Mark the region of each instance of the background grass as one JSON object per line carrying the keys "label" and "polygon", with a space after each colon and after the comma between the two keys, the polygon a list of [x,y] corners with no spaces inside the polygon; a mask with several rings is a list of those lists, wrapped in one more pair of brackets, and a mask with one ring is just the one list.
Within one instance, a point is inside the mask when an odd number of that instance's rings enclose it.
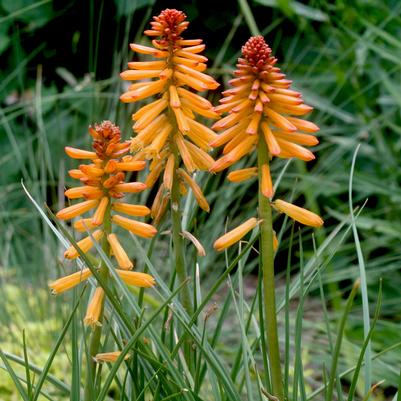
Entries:
{"label": "background grass", "polygon": [[[151,16],[168,6],[184,9],[191,23],[187,36],[204,38],[211,73],[225,86],[243,44],[251,34],[262,32],[279,60],[279,64],[308,103],[316,107],[311,117],[321,128],[315,163],[274,161],[272,172],[276,178],[285,170],[276,193],[303,204],[325,217],[325,228],[314,232],[303,229],[301,237],[282,216],[274,223],[282,239],[277,257],[282,348],[286,350],[286,377],[293,399],[324,399],[324,380],[329,379],[337,336],[337,326],[354,280],[360,276],[361,266],[366,268],[369,308],[372,319],[382,279],[381,311],[372,336],[372,383],[385,380],[372,394],[372,400],[393,399],[397,390],[401,358],[399,327],[400,271],[400,168],[401,42],[400,38],[401,4],[397,1],[317,1],[302,2],[282,0],[228,1],[80,1],[59,2],[55,1],[1,0],[0,5],[0,216],[1,350],[13,355],[16,374],[27,380],[26,371],[15,364],[16,355],[24,360],[23,333],[25,329],[28,360],[38,368],[27,378],[35,385],[77,297],[53,298],[47,290],[47,282],[71,268],[62,259],[62,245],[22,190],[21,179],[40,206],[46,203],[55,211],[63,204],[63,188],[72,184],[65,173],[74,164],[63,155],[64,145],[88,147],[87,125],[103,119],[115,119],[129,138],[131,108],[118,100],[122,85],[117,74],[133,56],[128,50],[129,41],[146,42],[141,32]],[[195,277],[199,297],[210,293],[209,308],[214,301],[219,309],[205,322],[203,313],[191,334],[198,339],[199,358],[217,358],[214,362],[207,359],[208,372],[201,371],[184,378],[191,395],[177,394],[176,399],[216,399],[223,399],[222,378],[209,366],[222,363],[242,399],[261,400],[259,380],[264,381],[262,354],[257,351],[260,326],[254,304],[258,284],[256,252],[249,248],[233,266],[238,248],[225,256],[212,251],[212,241],[224,231],[256,212],[256,181],[242,185],[228,184],[223,175],[199,176],[211,205],[211,214],[198,211],[191,197],[185,202],[184,226],[202,240],[208,255],[200,259],[188,244],[189,273]],[[69,396],[66,387],[79,400],[77,361],[85,352],[80,337],[84,306],[80,305],[49,369],[53,382],[46,381],[43,390],[51,400]],[[336,373],[340,376],[356,365],[363,342],[363,306],[359,292],[345,324]],[[151,266],[164,278],[169,277],[169,235],[159,235],[150,258]],[[8,372],[0,372],[0,400],[20,399]],[[355,164],[352,197],[358,238],[353,236],[348,199],[352,156],[361,143]],[[167,287],[152,293],[148,313],[153,314],[171,295]],[[133,361],[144,382],[149,382],[157,363]],[[353,377],[348,373],[334,395],[345,400]],[[130,237],[125,240],[143,268],[145,256]],[[104,393],[112,397],[125,392],[124,377]],[[174,347],[173,329],[158,338],[171,351]],[[149,383],[154,399],[166,399],[167,383],[161,390]],[[230,265],[233,275],[216,288],[212,286]],[[115,333],[116,341],[130,337],[128,325]],[[355,399],[363,399],[366,391],[362,374]],[[157,340],[161,314],[149,323]],[[187,318],[181,310],[174,323],[180,331]],[[210,92],[209,97],[216,104],[219,95]],[[145,202],[154,195],[148,192],[141,197]],[[180,368],[183,360],[171,358]],[[170,229],[167,220],[161,231]],[[137,297],[125,294],[133,303]],[[358,261],[357,248],[363,250]],[[161,356],[161,344],[155,354]]]}

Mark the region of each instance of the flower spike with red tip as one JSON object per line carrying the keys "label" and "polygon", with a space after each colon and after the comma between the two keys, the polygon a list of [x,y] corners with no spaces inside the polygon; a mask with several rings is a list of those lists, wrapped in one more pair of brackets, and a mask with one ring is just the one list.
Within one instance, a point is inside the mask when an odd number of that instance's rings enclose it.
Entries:
{"label": "flower spike with red tip", "polygon": [[230,81],[232,88],[223,92],[224,97],[215,111],[228,114],[212,126],[221,134],[210,144],[216,147],[224,145],[223,156],[214,163],[209,171],[218,172],[231,166],[251,152],[257,151],[257,166],[230,172],[228,179],[236,183],[257,176],[259,185],[258,198],[258,219],[252,218],[216,240],[214,246],[216,250],[221,251],[239,241],[251,230],[259,226],[260,236],[259,246],[260,254],[260,265],[263,281],[263,296],[260,301],[265,313],[266,340],[271,376],[272,395],[280,401],[284,400],[284,392],[281,368],[276,314],[275,295],[274,253],[278,243],[273,228],[272,207],[303,224],[315,227],[322,226],[323,220],[314,213],[278,199],[270,203],[274,190],[269,164],[272,157],[290,158],[295,157],[308,162],[315,158],[312,152],[303,146],[314,146],[319,142],[311,133],[318,131],[318,127],[314,124],[297,117],[309,113],[313,108],[304,104],[300,93],[290,89],[291,83],[276,65],[277,59],[272,56],[272,51],[261,35],[250,38],[242,48],[242,58],[238,59],[237,69],[234,73],[235,78]]}
{"label": "flower spike with red tip", "polygon": [[[72,159],[89,160],[89,164],[81,164],[78,169],[69,170],[70,176],[81,181],[82,185],[65,191],[66,198],[72,199],[83,199],[83,201],[64,208],[57,213],[56,217],[62,220],[70,220],[94,209],[91,217],[80,218],[74,222],[73,226],[76,231],[89,233],[86,237],[77,242],[77,246],[71,246],[63,253],[66,259],[75,259],[79,257],[79,251],[87,254],[94,246],[94,241],[98,242],[102,241],[102,246],[108,253],[112,252],[117,262],[118,267],[117,271],[123,281],[129,284],[141,287],[150,287],[154,285],[154,278],[147,274],[130,271],[134,266],[115,234],[111,232],[112,222],[142,237],[153,237],[158,231],[151,225],[128,218],[115,213],[121,213],[131,216],[145,216],[151,212],[147,207],[140,205],[134,205],[117,201],[125,196],[125,193],[134,193],[143,191],[147,186],[142,182],[124,182],[126,172],[139,171],[145,167],[146,162],[135,160],[132,156],[128,156],[130,142],[121,142],[121,133],[119,128],[108,120],[89,128],[89,133],[93,139],[93,152],[69,147],[64,148],[66,152]],[[97,287],[89,304],[84,322],[88,325],[95,326],[99,324],[104,302],[104,292],[101,287]],[[58,294],[68,290],[89,278],[91,274],[89,268],[57,280],[50,284],[53,293]]]}
{"label": "flower spike with red tip", "polygon": [[[151,97],[155,99],[132,115],[135,122],[133,128],[136,134],[132,139],[131,149],[135,152],[140,152],[138,158],[142,157],[153,160],[150,166],[151,172],[146,183],[149,187],[153,186],[159,177],[163,177],[163,185],[159,189],[159,193],[152,208],[152,217],[159,220],[168,204],[174,181],[178,181],[182,193],[186,193],[186,187],[192,188],[196,184],[190,175],[197,170],[208,170],[215,162],[208,153],[211,148],[209,144],[216,139],[216,134],[206,126],[197,121],[198,116],[215,119],[219,117],[210,102],[196,93],[216,89],[219,85],[214,79],[205,73],[207,58],[200,54],[205,47],[201,39],[183,39],[182,34],[189,25],[184,12],[174,9],[165,9],[151,21],[151,29],[144,31],[145,35],[153,38],[151,47],[131,43],[131,49],[137,53],[155,57],[154,61],[137,61],[128,63],[129,69],[121,73],[122,80],[135,81],[121,97],[122,102],[130,103]],[[202,194],[202,199],[196,198],[203,210],[210,210]],[[177,169],[181,167],[187,174],[184,179]]]}
{"label": "flower spike with red tip", "polygon": [[[290,89],[291,83],[276,65],[277,59],[272,55],[272,51],[262,36],[255,36],[250,38],[242,48],[242,58],[238,59],[237,69],[234,73],[235,78],[230,81],[232,88],[225,91],[221,100],[221,105],[214,109],[220,113],[229,114],[214,124],[213,128],[220,133],[216,139],[211,142],[211,146],[218,147],[224,145],[222,156],[213,165],[209,171],[218,172],[229,167],[256,149],[260,152],[265,153],[265,161],[257,167],[252,167],[231,171],[227,178],[233,182],[241,182],[259,175],[260,191],[266,198],[272,198],[274,194],[272,178],[270,173],[269,160],[274,156],[285,158],[298,158],[305,161],[312,161],[315,157],[311,151],[304,147],[318,144],[317,138],[311,135],[320,129],[315,124],[297,117],[310,112],[313,108],[304,104],[300,93]],[[304,209],[298,210],[295,214],[287,207],[280,207],[281,203],[277,201],[274,208],[285,213],[303,224],[314,226],[320,226],[323,222],[319,217]],[[219,241],[215,248],[222,249]],[[300,216],[301,210],[305,210],[304,216]]]}

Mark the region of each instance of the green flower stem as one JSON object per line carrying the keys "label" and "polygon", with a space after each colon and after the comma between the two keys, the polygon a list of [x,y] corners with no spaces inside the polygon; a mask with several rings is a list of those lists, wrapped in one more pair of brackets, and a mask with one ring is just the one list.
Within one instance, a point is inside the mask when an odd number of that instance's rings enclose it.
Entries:
{"label": "green flower stem", "polygon": [[[184,244],[182,234],[180,204],[180,199],[179,178],[177,173],[177,169],[175,169],[174,173],[171,196],[171,207],[172,229],[173,244],[175,260],[175,268],[178,278],[180,284],[187,280],[188,277],[186,269],[184,253]],[[181,293],[181,301],[183,306],[187,313],[191,316],[192,310],[192,305],[190,291],[188,285],[185,285]],[[177,154],[175,154],[177,161]]]}
{"label": "green flower stem", "polygon": [[[185,251],[183,238],[181,234],[182,230],[180,204],[181,195],[180,197],[179,177],[177,171],[179,164],[179,157],[178,150],[174,149],[176,164],[174,172],[171,195],[171,209],[172,229],[173,249],[174,253],[175,269],[178,279],[180,285],[185,282],[188,278],[185,261]],[[192,305],[189,285],[184,285],[180,294],[180,299],[183,306],[188,315],[192,317]],[[184,356],[190,371],[193,371],[193,358],[192,345],[189,337],[185,334],[183,334],[185,339],[183,348]]]}
{"label": "green flower stem", "polygon": [[[93,358],[98,354],[100,346],[100,342],[102,331],[102,325],[98,325],[90,332],[89,349],[89,360],[87,363],[88,369],[85,381],[84,392],[84,401],[93,401],[96,397],[95,393],[96,371],[96,363]],[[111,222],[110,213],[111,207],[110,201],[104,216],[102,245],[102,249],[108,256],[110,252],[110,246],[106,237],[111,233]],[[108,268],[105,262],[102,259],[99,273],[104,283],[107,283],[108,275]],[[103,301],[102,310],[99,319],[100,324],[103,319],[104,299]]]}
{"label": "green flower stem", "polygon": [[276,310],[275,291],[274,258],[272,218],[272,212],[269,199],[264,196],[261,191],[261,187],[262,177],[261,178],[262,165],[269,163],[268,156],[268,150],[261,134],[258,149],[259,185],[258,197],[259,213],[259,217],[262,221],[260,225],[260,258],[263,277],[263,299],[259,302],[263,302],[265,318],[266,337],[266,341],[268,348],[268,354],[271,372],[272,392],[280,401],[284,401],[284,392],[281,369]]}

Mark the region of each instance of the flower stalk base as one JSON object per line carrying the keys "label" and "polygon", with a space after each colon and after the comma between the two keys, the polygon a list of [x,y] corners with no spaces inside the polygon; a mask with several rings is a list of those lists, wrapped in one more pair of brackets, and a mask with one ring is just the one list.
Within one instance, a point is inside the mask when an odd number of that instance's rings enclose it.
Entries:
{"label": "flower stalk base", "polygon": [[[85,380],[84,395],[84,401],[91,401],[94,399],[95,393],[94,395],[96,380],[96,368],[97,364],[95,358],[99,352],[102,329],[101,323],[103,319],[104,307],[104,299],[103,301],[102,310],[99,319],[99,323],[91,332],[89,342],[89,351],[88,349],[89,360],[87,361],[88,369],[87,375]],[[106,255],[110,255],[110,246],[107,237],[111,230],[110,211],[110,207],[107,207],[104,218],[104,222],[103,224],[105,235],[102,241],[102,249]],[[104,282],[107,283],[108,275],[108,268],[103,260],[102,261],[99,273]]]}
{"label": "flower stalk base", "polygon": [[262,220],[260,224],[260,257],[263,281],[263,299],[259,302],[263,302],[263,306],[265,317],[266,342],[268,347],[268,354],[270,365],[270,371],[273,395],[281,401],[284,401],[284,393],[281,368],[276,311],[275,290],[274,259],[273,239],[272,216],[272,212],[269,199],[262,194],[261,187],[262,180],[261,173],[263,165],[269,163],[267,149],[264,141],[260,138],[258,149],[259,183],[258,199],[259,211],[259,218]]}

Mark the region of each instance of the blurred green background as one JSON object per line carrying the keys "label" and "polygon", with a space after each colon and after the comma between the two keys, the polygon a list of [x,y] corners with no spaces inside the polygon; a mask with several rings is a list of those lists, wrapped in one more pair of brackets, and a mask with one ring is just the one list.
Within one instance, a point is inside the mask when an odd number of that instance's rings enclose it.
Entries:
{"label": "blurred green background", "polygon": [[[211,74],[225,87],[241,47],[251,34],[262,33],[292,84],[315,109],[310,118],[321,127],[315,162],[307,163],[293,161],[288,165],[277,193],[322,214],[326,228],[315,233],[316,244],[320,244],[349,216],[348,188],[352,155],[361,143],[354,174],[353,205],[364,209],[356,220],[367,271],[370,304],[373,312],[381,277],[383,281],[383,303],[380,320],[373,339],[373,350],[377,353],[400,341],[401,255],[401,165],[401,2],[376,0],[332,1],[249,0],[227,1],[196,0],[192,1],[107,0],[103,1],[0,0],[0,292],[0,348],[21,355],[22,328],[26,328],[35,363],[43,364],[51,342],[61,327],[66,311],[62,304],[49,296],[46,283],[63,271],[62,250],[56,238],[34,208],[22,188],[21,180],[39,204],[58,210],[64,202],[63,187],[72,184],[65,172],[75,164],[64,156],[63,148],[67,145],[88,147],[86,131],[89,124],[106,119],[114,120],[121,126],[127,139],[131,134],[130,114],[134,108],[118,102],[122,87],[118,74],[134,56],[129,50],[129,42],[147,43],[142,33],[151,17],[167,7],[181,8],[191,21],[186,37],[204,39]],[[204,283],[212,282],[224,269],[223,257],[212,251],[213,240],[224,231],[226,221],[231,226],[254,214],[256,206],[256,182],[238,186],[226,182],[223,175],[202,178],[213,211],[190,216],[188,225],[203,242],[209,255],[199,262]],[[331,259],[323,277],[330,317],[335,321],[338,309],[359,271],[354,241],[349,231],[337,237],[323,256]],[[306,339],[303,344],[311,389],[315,388],[323,373],[316,371],[328,353],[326,340],[321,337],[321,307],[318,289],[313,287],[305,311]],[[392,399],[396,391],[401,355],[399,347],[383,356],[374,366],[374,380],[387,380],[375,393],[375,400]],[[356,346],[362,339],[361,307],[356,307],[347,327],[347,340],[344,353],[352,361]],[[278,273],[284,275],[290,226],[282,224],[283,239],[278,256]],[[18,399],[6,374],[0,373],[0,400]],[[162,268],[167,245],[156,246],[155,264]],[[286,163],[278,159],[273,166],[273,175],[278,176]],[[310,229],[302,235],[309,240],[306,255],[313,252]],[[58,373],[67,360],[59,359],[52,369]],[[216,105],[219,95],[211,92],[208,97]],[[295,255],[293,268],[296,273],[299,258]],[[141,200],[146,201],[153,194],[144,194]],[[250,275],[248,288],[255,286]],[[348,367],[345,356],[343,369]]]}

